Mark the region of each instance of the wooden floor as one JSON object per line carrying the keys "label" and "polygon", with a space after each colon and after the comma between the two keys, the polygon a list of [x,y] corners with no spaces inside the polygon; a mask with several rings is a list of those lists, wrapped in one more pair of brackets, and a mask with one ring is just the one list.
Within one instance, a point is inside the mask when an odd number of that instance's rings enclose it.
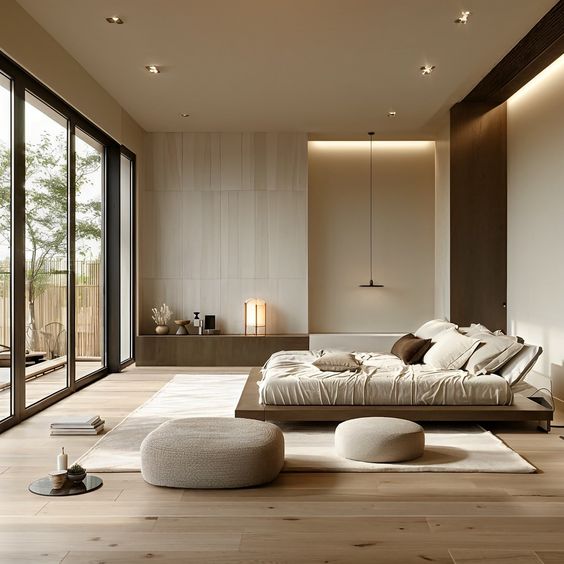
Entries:
{"label": "wooden floor", "polygon": [[144,483],[139,473],[104,474],[104,488],[87,495],[62,499],[38,497],[26,491],[29,482],[51,470],[58,448],[64,444],[71,458],[78,457],[97,439],[93,437],[48,437],[49,422],[55,414],[87,412],[100,413],[109,429],[156,391],[177,372],[216,373],[219,369],[132,368],[120,375],[109,376],[0,436],[0,563],[131,563],[148,561],[161,563],[308,563],[471,564],[475,563],[548,564],[564,563],[564,444],[555,428],[549,436],[521,423],[494,428],[501,438],[542,470],[534,475],[474,474],[282,474],[273,484],[264,487],[230,491],[197,491],[156,488]]}

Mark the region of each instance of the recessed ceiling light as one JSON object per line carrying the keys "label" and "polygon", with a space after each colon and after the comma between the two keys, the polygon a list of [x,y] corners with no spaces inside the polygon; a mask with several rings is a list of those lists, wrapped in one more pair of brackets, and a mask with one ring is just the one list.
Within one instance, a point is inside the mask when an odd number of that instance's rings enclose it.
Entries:
{"label": "recessed ceiling light", "polygon": [[186,113],[180,113],[180,117],[186,118],[190,116],[190,114]]}
{"label": "recessed ceiling light", "polygon": [[389,111],[387,114],[388,117],[395,117],[397,116],[397,112],[395,111]]}
{"label": "recessed ceiling light", "polygon": [[118,16],[107,17],[106,20],[107,22],[113,24],[124,24],[124,21]]}
{"label": "recessed ceiling light", "polygon": [[435,65],[425,65],[420,67],[421,74],[424,76],[426,75],[430,75],[434,70],[436,68]]}
{"label": "recessed ceiling light", "polygon": [[161,72],[159,68],[155,65],[147,65],[149,66],[145,66],[146,70],[151,73],[156,74],[160,73]]}
{"label": "recessed ceiling light", "polygon": [[454,20],[455,23],[460,24],[466,24],[468,21],[469,17],[472,13],[469,11],[462,11],[460,16]]}

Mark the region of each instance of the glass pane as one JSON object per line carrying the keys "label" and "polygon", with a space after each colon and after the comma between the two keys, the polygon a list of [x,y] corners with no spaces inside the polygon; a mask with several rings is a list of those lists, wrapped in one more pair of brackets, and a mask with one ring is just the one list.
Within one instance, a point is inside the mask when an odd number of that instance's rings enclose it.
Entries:
{"label": "glass pane", "polygon": [[67,386],[67,277],[68,261],[67,226],[68,204],[67,173],[67,120],[29,93],[26,93],[25,112],[26,167],[25,190],[26,302],[26,407]]}
{"label": "glass pane", "polygon": [[10,284],[11,262],[11,81],[0,73],[0,420],[10,416],[12,412],[11,393],[12,389],[11,374],[11,288]]}
{"label": "glass pane", "polygon": [[121,279],[120,290],[120,316],[121,321],[120,344],[120,356],[121,362],[129,360],[132,356],[132,279],[131,275],[132,245],[132,181],[133,177],[132,172],[133,162],[122,154],[121,159],[120,218],[120,275]]}
{"label": "glass pane", "polygon": [[104,343],[104,299],[103,225],[104,179],[104,146],[77,128],[75,138],[76,170],[75,287],[75,330],[76,376],[77,380],[105,366]]}

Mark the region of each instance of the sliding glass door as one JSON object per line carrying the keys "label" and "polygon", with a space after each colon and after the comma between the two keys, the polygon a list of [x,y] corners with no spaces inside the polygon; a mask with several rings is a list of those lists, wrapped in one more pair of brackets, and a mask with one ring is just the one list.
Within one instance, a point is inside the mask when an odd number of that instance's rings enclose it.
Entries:
{"label": "sliding glass door", "polygon": [[68,120],[32,94],[25,92],[25,233],[26,347],[25,355],[26,375],[25,405],[29,406],[68,386],[67,329],[68,295],[68,221],[69,178]]}
{"label": "sliding glass door", "polygon": [[86,133],[77,128],[75,138],[75,220],[74,224],[75,240],[75,271],[74,275],[75,303],[75,379],[79,380],[106,366],[105,358],[104,281],[105,277],[104,258],[104,195],[105,183],[104,146]]}
{"label": "sliding glass door", "polygon": [[11,139],[12,93],[12,82],[0,72],[0,421],[10,417],[13,413],[12,398],[12,357],[11,344],[12,340],[11,305],[11,258],[12,192],[12,143]]}
{"label": "sliding glass door", "polygon": [[133,274],[135,155],[111,138],[0,52],[0,432],[95,380],[133,360],[134,287]]}

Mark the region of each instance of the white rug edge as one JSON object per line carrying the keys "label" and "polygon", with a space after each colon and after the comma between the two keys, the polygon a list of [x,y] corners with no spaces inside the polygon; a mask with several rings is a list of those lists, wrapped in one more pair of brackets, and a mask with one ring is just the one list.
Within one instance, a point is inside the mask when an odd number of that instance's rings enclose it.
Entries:
{"label": "white rug edge", "polygon": [[[75,464],[80,464],[93,450],[97,448],[98,444],[115,431],[137,412],[144,408],[149,403],[168,386],[172,383],[176,376],[181,374],[175,374],[171,379],[166,382],[150,397],[127,415],[116,425],[106,433],[103,433],[93,445],[75,461]],[[125,469],[121,470],[109,469],[95,469],[94,472],[119,473],[139,473],[141,470],[133,470]]]}
{"label": "white rug edge", "polygon": [[[509,471],[455,469],[442,470],[438,466],[436,470],[426,467],[413,467],[408,470],[398,470],[383,466],[379,469],[369,468],[365,470],[338,468],[308,468],[286,469],[286,462],[280,473],[317,473],[321,474],[336,473],[380,473],[384,474],[395,473],[409,474],[434,473],[480,474],[486,473],[505,474],[531,474],[542,472],[525,457],[513,449],[503,440],[494,433],[486,429],[478,423],[473,423],[472,425],[491,437],[514,456],[520,459],[528,469],[520,471],[513,470]],[[188,376],[192,374],[178,373],[173,375],[171,379],[167,381],[150,397],[127,415],[109,431],[105,433],[85,452],[74,462],[79,464],[108,436],[116,431],[131,417],[151,402],[167,387],[171,385],[178,376]],[[97,467],[88,472],[111,473],[140,473],[141,469]]]}
{"label": "white rug edge", "polygon": [[[536,473],[538,474],[543,472],[538,468],[529,460],[526,457],[519,453],[511,447],[502,439],[497,435],[491,431],[484,429],[484,431],[488,433],[492,436],[494,440],[498,441],[503,446],[511,451],[515,455],[520,458],[532,469],[529,473]],[[504,472],[507,473],[514,473],[512,472]],[[480,424],[479,427],[483,428]]]}

